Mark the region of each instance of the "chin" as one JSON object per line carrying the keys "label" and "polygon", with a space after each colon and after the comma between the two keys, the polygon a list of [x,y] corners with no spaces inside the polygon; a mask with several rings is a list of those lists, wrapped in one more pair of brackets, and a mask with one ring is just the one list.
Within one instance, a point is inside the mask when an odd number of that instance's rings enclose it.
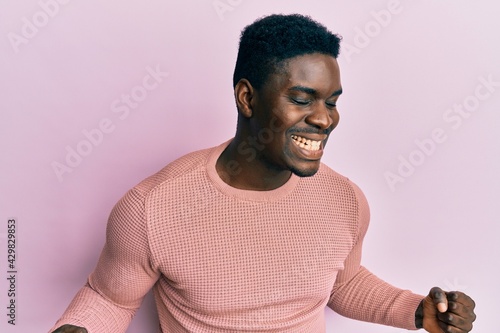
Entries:
{"label": "chin", "polygon": [[292,168],[290,169],[292,173],[300,177],[310,177],[316,174],[318,170],[318,168],[309,168],[305,169],[299,168]]}

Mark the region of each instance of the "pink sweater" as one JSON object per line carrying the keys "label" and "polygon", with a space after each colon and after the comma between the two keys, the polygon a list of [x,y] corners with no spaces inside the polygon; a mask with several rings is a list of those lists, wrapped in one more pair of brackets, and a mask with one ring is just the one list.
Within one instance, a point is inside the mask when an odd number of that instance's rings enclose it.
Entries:
{"label": "pink sweater", "polygon": [[125,332],[145,294],[153,287],[162,332],[325,332],[324,309],[327,305],[340,314],[357,319],[415,330],[414,313],[423,296],[396,288],[380,280],[360,265],[362,242],[369,223],[369,209],[364,195],[352,182],[323,165],[315,176],[304,178],[293,176],[280,188],[270,191],[248,191],[232,188],[220,179],[215,169],[215,162],[228,143],[221,146],[192,153],[177,160],[133,188],[115,206],[109,218],[106,243],[96,268],[52,330],[64,324],[71,324],[86,327],[90,333]]}

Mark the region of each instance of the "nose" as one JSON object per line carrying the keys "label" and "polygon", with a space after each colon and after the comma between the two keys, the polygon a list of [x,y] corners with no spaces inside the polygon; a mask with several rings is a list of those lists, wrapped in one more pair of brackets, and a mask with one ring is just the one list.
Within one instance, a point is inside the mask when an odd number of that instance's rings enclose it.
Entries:
{"label": "nose", "polygon": [[317,105],[313,110],[306,118],[306,122],[311,125],[322,130],[330,128],[335,122],[338,122],[338,114],[336,109],[329,109],[326,105]]}

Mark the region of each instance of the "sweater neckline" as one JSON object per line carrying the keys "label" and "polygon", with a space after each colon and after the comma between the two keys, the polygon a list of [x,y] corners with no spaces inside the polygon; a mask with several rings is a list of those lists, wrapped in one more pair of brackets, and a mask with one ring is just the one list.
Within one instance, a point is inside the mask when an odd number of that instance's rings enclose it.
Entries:
{"label": "sweater neckline", "polygon": [[264,191],[248,190],[239,189],[231,186],[223,181],[218,174],[216,170],[216,162],[224,150],[232,140],[232,138],[222,144],[212,149],[212,150],[208,157],[206,164],[206,170],[209,177],[214,186],[223,194],[227,196],[250,201],[257,201],[266,202],[279,200],[293,191],[300,180],[299,176],[292,174],[286,183],[276,189]]}

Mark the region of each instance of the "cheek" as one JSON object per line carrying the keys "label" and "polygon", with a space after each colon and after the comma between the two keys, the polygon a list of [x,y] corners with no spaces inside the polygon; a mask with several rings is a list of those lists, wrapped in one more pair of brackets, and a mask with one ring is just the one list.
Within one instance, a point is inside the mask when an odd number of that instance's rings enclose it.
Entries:
{"label": "cheek", "polygon": [[274,131],[279,132],[285,132],[291,128],[302,122],[305,122],[305,115],[302,110],[298,110],[292,107],[288,106],[288,107],[277,108],[273,109],[269,123]]}
{"label": "cheek", "polygon": [[332,116],[333,123],[332,124],[333,128],[335,128],[339,123],[340,119],[340,115],[338,111],[336,110]]}
{"label": "cheek", "polygon": [[270,121],[269,123],[269,127],[272,132],[276,134],[283,132],[286,130],[286,122],[279,118],[275,116],[273,116]]}

